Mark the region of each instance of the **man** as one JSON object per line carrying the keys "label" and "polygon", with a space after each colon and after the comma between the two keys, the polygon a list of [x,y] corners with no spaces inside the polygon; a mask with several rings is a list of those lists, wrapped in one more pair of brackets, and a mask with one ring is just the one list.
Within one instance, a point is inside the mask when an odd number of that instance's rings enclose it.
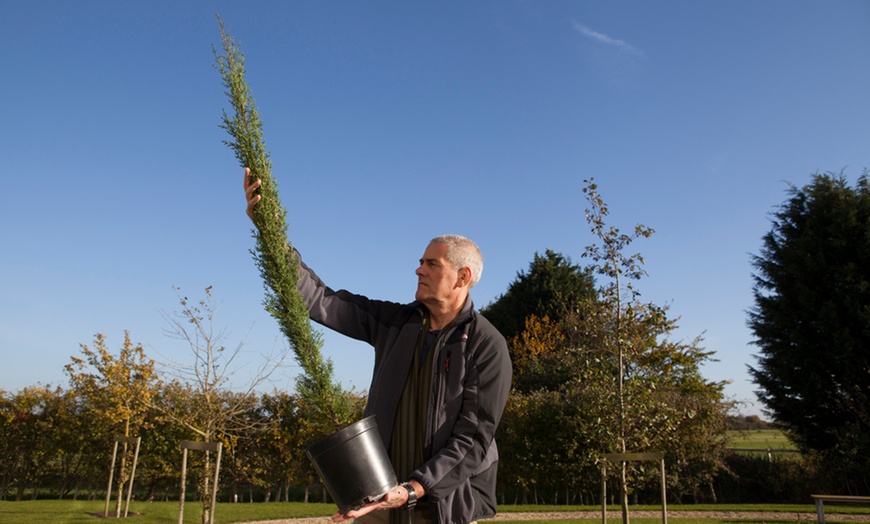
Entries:
{"label": "man", "polygon": [[[425,250],[417,269],[418,283],[414,303],[404,304],[374,300],[342,290],[332,291],[294,253],[299,265],[298,287],[306,302],[311,320],[353,338],[371,343],[375,351],[374,369],[365,415],[376,415],[379,430],[399,480],[404,482],[384,497],[346,515],[336,513],[332,519],[337,522],[356,517],[367,523],[467,524],[478,519],[494,516],[496,507],[495,489],[498,454],[494,438],[510,389],[512,369],[505,340],[491,324],[474,310],[469,291],[480,279],[483,263],[479,249],[471,240],[454,234],[434,238]],[[253,209],[262,197],[255,193],[261,182],[251,180],[248,168],[244,177],[248,216],[253,220]]]}

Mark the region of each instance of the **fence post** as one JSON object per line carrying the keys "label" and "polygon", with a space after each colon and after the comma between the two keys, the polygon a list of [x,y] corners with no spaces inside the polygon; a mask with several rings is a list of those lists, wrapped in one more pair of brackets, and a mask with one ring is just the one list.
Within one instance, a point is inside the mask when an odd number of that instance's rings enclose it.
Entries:
{"label": "fence post", "polygon": [[126,501],[124,513],[125,519],[128,515],[129,507],[131,499],[133,485],[138,459],[140,449],[141,437],[136,437],[135,440],[136,445],[131,473],[129,481]]}
{"label": "fence post", "polygon": [[222,449],[222,442],[204,442],[182,441],[181,445],[183,452],[182,464],[181,487],[181,492],[179,512],[178,524],[183,524],[183,517],[186,479],[187,459],[187,453],[188,449],[203,451],[216,451],[217,453],[211,496],[210,498],[211,502],[209,513],[208,524],[214,524],[214,519],[216,499]]}
{"label": "fence post", "polygon": [[105,505],[104,512],[104,517],[108,517],[109,503],[110,503],[112,486],[118,445],[118,440],[115,440],[110,470],[107,492]]}
{"label": "fence post", "polygon": [[607,504],[606,497],[606,466],[607,462],[605,459],[602,463],[602,475],[601,494],[602,516],[602,524],[606,524],[606,508]]}
{"label": "fence post", "polygon": [[[104,512],[104,517],[108,517],[109,505],[111,497],[112,486],[116,461],[119,442],[126,444],[132,443],[136,444],[135,452],[130,479],[129,480],[124,516],[126,518],[128,514],[132,491],[133,484],[140,446],[141,437],[115,437],[114,446],[111,465],[105,505]],[[123,475],[123,470],[118,474]]]}
{"label": "fence post", "polygon": [[602,467],[602,524],[606,524],[606,501],[604,498],[606,487],[606,463],[608,460],[614,462],[645,461],[650,461],[654,460],[660,462],[662,503],[662,520],[663,524],[667,524],[666,491],[666,484],[664,454],[663,452],[650,452],[648,453],[616,453],[604,454],[605,461]]}

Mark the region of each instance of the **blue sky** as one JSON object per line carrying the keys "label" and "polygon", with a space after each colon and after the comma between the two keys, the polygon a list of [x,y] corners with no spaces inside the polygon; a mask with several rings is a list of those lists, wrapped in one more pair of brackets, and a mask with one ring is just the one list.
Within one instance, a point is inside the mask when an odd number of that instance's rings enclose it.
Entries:
{"label": "blue sky", "polygon": [[[582,249],[594,240],[584,220],[583,179],[594,177],[611,211],[610,223],[627,231],[640,222],[657,232],[631,246],[646,257],[648,276],[638,284],[643,299],[665,306],[681,321],[676,337],[689,340],[701,335],[718,360],[703,368],[708,379],[733,381],[725,391],[751,414],[759,411],[746,371],[756,350],[745,317],[752,304],[751,256],[770,227],[769,214],[785,200],[788,184],[804,185],[814,172],[841,171],[853,182],[870,163],[870,4],[862,1],[814,2],[788,0],[684,2],[517,1],[429,2],[1,2],[0,43],[3,58],[0,157],[7,175],[0,224],[3,246],[0,258],[0,388],[10,391],[37,384],[67,384],[62,367],[101,331],[117,351],[127,329],[155,360],[184,360],[190,350],[167,335],[164,314],[178,309],[173,285],[194,299],[210,284],[220,305],[216,325],[228,329],[227,346],[243,345],[239,384],[265,355],[287,347],[274,322],[262,309],[263,287],[248,250],[253,246],[241,188],[241,171],[218,126],[226,102],[211,49],[219,43],[217,11],[242,47],[295,246],[328,284],[388,300],[412,300],[416,263],[430,237],[458,232],[476,240],[485,254],[485,272],[472,297],[480,307],[497,298],[539,251],[556,250],[583,264]],[[326,351],[345,387],[368,388],[371,354],[363,345],[326,332]],[[290,388],[298,369],[289,364],[273,376],[273,386]]]}

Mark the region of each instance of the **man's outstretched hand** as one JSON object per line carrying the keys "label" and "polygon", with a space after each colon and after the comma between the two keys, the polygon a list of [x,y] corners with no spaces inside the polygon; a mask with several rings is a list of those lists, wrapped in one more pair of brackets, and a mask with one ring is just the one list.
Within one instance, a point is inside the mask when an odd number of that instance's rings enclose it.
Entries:
{"label": "man's outstretched hand", "polygon": [[[401,485],[384,495],[380,500],[369,503],[356,510],[353,510],[345,514],[338,512],[332,516],[332,520],[336,523],[357,518],[377,510],[397,509],[402,507],[408,502],[409,496],[409,492]],[[424,492],[423,487],[415,481],[410,481],[415,490],[419,495],[420,498]]]}
{"label": "man's outstretched hand", "polygon": [[245,169],[243,182],[244,186],[247,204],[246,212],[250,219],[254,222],[254,214],[253,210],[255,206],[261,199],[261,195],[255,192],[259,188],[261,184],[260,180],[251,181],[250,167]]}

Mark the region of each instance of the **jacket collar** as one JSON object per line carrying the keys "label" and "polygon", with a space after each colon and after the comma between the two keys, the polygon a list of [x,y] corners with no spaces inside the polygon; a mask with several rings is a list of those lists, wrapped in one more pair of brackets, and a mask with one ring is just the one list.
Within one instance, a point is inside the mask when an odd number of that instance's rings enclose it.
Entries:
{"label": "jacket collar", "polygon": [[[470,293],[466,299],[465,303],[455,319],[451,324],[452,326],[456,326],[464,324],[468,322],[472,319],[474,312],[474,306]],[[428,310],[424,304],[416,300],[409,304],[416,309],[421,314],[421,319],[428,316],[429,314]]]}

